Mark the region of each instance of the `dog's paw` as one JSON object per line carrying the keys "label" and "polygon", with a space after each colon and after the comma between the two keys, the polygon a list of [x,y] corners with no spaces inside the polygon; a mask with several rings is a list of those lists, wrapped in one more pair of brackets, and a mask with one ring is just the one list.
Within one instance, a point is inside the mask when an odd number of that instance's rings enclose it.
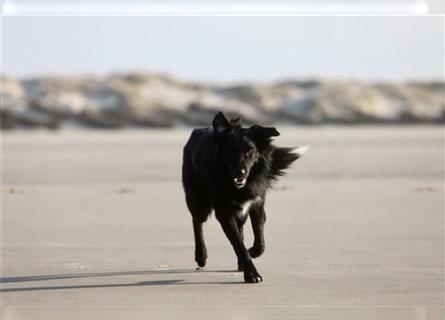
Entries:
{"label": "dog's paw", "polygon": [[202,268],[206,265],[207,257],[206,255],[195,255],[195,260],[199,267]]}
{"label": "dog's paw", "polygon": [[263,279],[261,275],[256,271],[249,271],[251,272],[245,271],[244,274],[244,279],[246,283],[258,283],[263,281]]}
{"label": "dog's paw", "polygon": [[195,259],[198,265],[198,268],[204,268],[206,264],[206,260],[199,260]]}
{"label": "dog's paw", "polygon": [[248,251],[251,258],[256,258],[260,256],[264,251],[265,250],[264,245],[262,246],[257,246],[253,245]]}

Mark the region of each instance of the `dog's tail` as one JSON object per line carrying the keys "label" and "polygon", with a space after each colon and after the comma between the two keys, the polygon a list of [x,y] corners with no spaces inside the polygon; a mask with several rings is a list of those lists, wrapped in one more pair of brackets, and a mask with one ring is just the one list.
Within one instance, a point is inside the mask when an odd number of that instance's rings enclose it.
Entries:
{"label": "dog's tail", "polygon": [[305,154],[308,150],[310,146],[302,146],[295,148],[282,148],[278,147],[274,149],[271,155],[272,158],[270,170],[270,178],[274,180],[278,177],[283,175],[285,170],[290,167],[291,164]]}

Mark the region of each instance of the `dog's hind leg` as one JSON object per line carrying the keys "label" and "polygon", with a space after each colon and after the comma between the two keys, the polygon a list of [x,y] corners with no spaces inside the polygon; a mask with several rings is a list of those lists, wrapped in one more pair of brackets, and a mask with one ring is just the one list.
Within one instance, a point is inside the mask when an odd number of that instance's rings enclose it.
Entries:
{"label": "dog's hind leg", "polygon": [[193,170],[190,159],[184,155],[184,158],[182,172],[183,183],[185,194],[186,203],[193,219],[193,226],[195,246],[195,260],[200,268],[204,267],[206,265],[207,257],[207,252],[204,240],[203,231],[203,224],[207,219],[211,212],[211,208],[205,195],[205,193],[197,184],[193,175]]}
{"label": "dog's hind leg", "polygon": [[202,268],[206,265],[207,257],[207,252],[203,234],[203,224],[207,219],[211,211],[210,207],[203,198],[200,199],[195,193],[188,192],[186,195],[186,202],[189,210],[192,216],[193,222],[193,226],[195,245],[195,261],[197,262],[198,266]]}
{"label": "dog's hind leg", "polygon": [[194,218],[193,221],[194,236],[195,242],[195,260],[200,268],[204,267],[206,265],[207,257],[207,251],[204,239],[203,232],[203,223],[198,220]]}
{"label": "dog's hind leg", "polygon": [[253,246],[249,249],[249,253],[252,258],[256,258],[260,256],[264,252],[265,248],[264,230],[264,226],[266,218],[266,214],[265,213],[263,204],[259,204],[261,205],[256,205],[251,207],[249,214],[251,219],[252,227],[254,235],[254,242]]}

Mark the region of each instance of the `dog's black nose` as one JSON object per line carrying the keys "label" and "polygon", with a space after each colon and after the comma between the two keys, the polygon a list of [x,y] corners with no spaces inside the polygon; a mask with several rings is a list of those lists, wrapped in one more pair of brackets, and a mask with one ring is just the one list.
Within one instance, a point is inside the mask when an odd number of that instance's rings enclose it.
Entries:
{"label": "dog's black nose", "polygon": [[246,173],[246,169],[244,168],[240,168],[242,169],[237,169],[235,173],[236,176],[239,177],[244,177]]}

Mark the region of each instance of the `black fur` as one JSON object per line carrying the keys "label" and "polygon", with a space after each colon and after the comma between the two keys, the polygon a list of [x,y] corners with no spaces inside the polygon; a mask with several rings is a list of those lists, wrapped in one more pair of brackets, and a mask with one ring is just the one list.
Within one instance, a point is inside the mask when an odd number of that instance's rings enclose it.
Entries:
{"label": "black fur", "polygon": [[[204,267],[207,259],[207,252],[203,236],[202,225],[213,210],[225,233],[231,243],[238,258],[238,269],[244,272],[245,282],[258,282],[262,280],[251,259],[259,256],[264,252],[265,246],[263,229],[266,218],[264,208],[266,193],[273,181],[284,174],[284,170],[290,166],[299,156],[292,152],[292,148],[279,148],[271,144],[272,138],[279,135],[278,131],[274,128],[255,125],[249,128],[242,128],[239,118],[228,121],[220,111],[214,118],[212,128],[194,129],[184,149],[183,156],[182,179],[187,205],[192,215],[195,241],[195,260],[199,267]],[[243,240],[243,227],[248,215],[250,216],[254,234],[254,244],[248,251],[245,246]]]}

